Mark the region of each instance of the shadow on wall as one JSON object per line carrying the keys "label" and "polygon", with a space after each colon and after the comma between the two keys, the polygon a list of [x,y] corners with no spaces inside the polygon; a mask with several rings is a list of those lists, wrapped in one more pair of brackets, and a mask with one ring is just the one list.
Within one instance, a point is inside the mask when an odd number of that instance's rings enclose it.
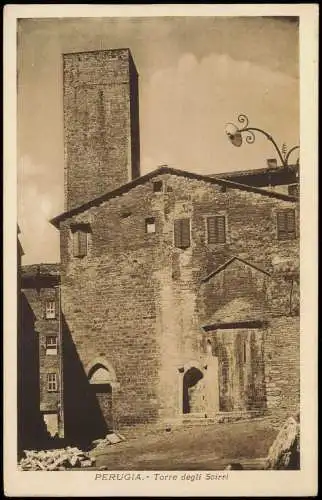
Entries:
{"label": "shadow on wall", "polygon": [[65,439],[66,443],[85,448],[89,446],[93,440],[101,437],[105,437],[109,429],[101,411],[93,386],[89,383],[87,375],[81,362],[64,316],[62,314],[63,342],[64,398],[64,423]]}
{"label": "shadow on wall", "polygon": [[183,412],[184,414],[196,412],[197,413],[202,410],[199,407],[195,397],[193,397],[196,390],[198,390],[198,383],[203,377],[203,375],[199,369],[192,367],[185,374],[183,380]]}
{"label": "shadow on wall", "polygon": [[17,390],[18,418],[18,458],[24,449],[43,449],[49,446],[50,441],[50,437],[40,411],[40,387],[39,364],[39,339],[38,334],[35,330],[35,316],[23,292],[20,296],[21,301],[18,313],[18,343],[17,362],[18,384]]}

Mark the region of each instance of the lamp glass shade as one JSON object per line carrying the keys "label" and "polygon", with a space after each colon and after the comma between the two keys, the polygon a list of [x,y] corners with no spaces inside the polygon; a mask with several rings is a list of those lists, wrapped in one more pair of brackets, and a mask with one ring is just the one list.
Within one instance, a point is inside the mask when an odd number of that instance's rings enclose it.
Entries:
{"label": "lamp glass shade", "polygon": [[237,130],[236,134],[229,136],[229,138],[231,142],[234,146],[239,147],[242,145],[242,136],[240,132],[238,131]]}
{"label": "lamp glass shade", "polygon": [[241,133],[237,127],[233,124],[232,123],[228,123],[225,128],[225,131],[230,141],[234,146],[239,147],[242,145],[242,137]]}

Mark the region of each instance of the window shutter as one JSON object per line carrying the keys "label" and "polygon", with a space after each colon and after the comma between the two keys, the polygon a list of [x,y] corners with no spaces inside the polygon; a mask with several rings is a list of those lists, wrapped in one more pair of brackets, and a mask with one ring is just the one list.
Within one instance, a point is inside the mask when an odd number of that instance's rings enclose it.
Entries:
{"label": "window shutter", "polygon": [[76,257],[80,256],[79,255],[79,233],[80,232],[77,231],[73,232],[73,255]]}
{"label": "window shutter", "polygon": [[295,215],[294,210],[291,210],[287,212],[287,228],[289,233],[294,233],[295,231]]}
{"label": "window shutter", "polygon": [[179,248],[188,248],[190,245],[190,219],[186,218],[188,219],[178,219],[174,221],[174,236],[175,246]]}
{"label": "window shutter", "polygon": [[215,217],[208,217],[207,220],[207,225],[208,243],[212,244],[215,243],[216,243],[216,222]]}
{"label": "window shutter", "polygon": [[277,213],[277,223],[278,239],[291,239],[295,237],[295,212],[292,208],[291,210],[282,210]]}
{"label": "window shutter", "polygon": [[190,245],[190,219],[182,219],[181,222],[181,236],[182,242],[181,240],[182,248],[188,248]]}
{"label": "window shutter", "polygon": [[79,256],[82,257],[87,255],[87,233],[84,231],[79,231]]}
{"label": "window shutter", "polygon": [[225,220],[225,216],[215,216],[211,217],[208,217],[207,220],[208,242],[208,243],[212,244],[217,243],[225,243],[226,241],[226,233]]}

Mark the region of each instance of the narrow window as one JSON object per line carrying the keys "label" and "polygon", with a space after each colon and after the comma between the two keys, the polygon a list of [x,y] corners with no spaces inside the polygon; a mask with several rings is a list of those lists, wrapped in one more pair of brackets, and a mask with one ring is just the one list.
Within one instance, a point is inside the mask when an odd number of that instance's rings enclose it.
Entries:
{"label": "narrow window", "polygon": [[57,355],[57,336],[47,336],[46,339],[46,355]]}
{"label": "narrow window", "polygon": [[145,229],[146,233],[150,233],[148,234],[154,233],[156,232],[156,228],[155,219],[151,217],[146,219],[145,220]]}
{"label": "narrow window", "polygon": [[46,319],[55,319],[56,317],[56,306],[55,301],[46,301],[45,308],[45,315]]}
{"label": "narrow window", "polygon": [[179,248],[186,248],[190,247],[190,220],[189,218],[186,218],[182,219],[176,219],[174,222],[174,242],[176,247]]}
{"label": "narrow window", "polygon": [[47,388],[48,392],[57,392],[58,388],[57,375],[56,373],[48,373],[47,376]]}
{"label": "narrow window", "polygon": [[246,347],[246,343],[244,340],[243,345],[243,362],[246,363],[247,361],[247,352]]}
{"label": "narrow window", "polygon": [[80,227],[73,227],[72,229],[73,245],[73,255],[76,257],[83,257],[87,255],[88,245],[88,235],[90,231],[88,225],[83,225]]}
{"label": "narrow window", "polygon": [[278,239],[283,240],[293,239],[296,237],[295,226],[295,209],[284,209],[286,210],[281,210],[277,212],[277,229]]}
{"label": "narrow window", "polygon": [[153,182],[153,191],[156,192],[162,192],[163,184],[163,182],[161,181],[157,181]]}
{"label": "narrow window", "polygon": [[213,216],[207,218],[207,224],[208,242],[209,244],[224,243],[226,242],[226,216]]}

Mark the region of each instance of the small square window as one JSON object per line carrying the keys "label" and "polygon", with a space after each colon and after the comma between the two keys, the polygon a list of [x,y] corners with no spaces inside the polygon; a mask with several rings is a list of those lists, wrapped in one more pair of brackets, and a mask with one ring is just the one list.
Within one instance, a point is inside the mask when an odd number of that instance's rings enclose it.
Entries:
{"label": "small square window", "polygon": [[55,373],[48,373],[47,376],[47,388],[48,392],[57,392],[58,388],[57,374]]}
{"label": "small square window", "polygon": [[145,221],[145,227],[146,233],[151,234],[156,232],[156,229],[155,218],[147,218]]}
{"label": "small square window", "polygon": [[163,182],[161,181],[157,181],[153,182],[153,191],[156,192],[162,192],[163,186]]}
{"label": "small square window", "polygon": [[45,313],[46,319],[55,319],[56,317],[56,306],[55,301],[48,301],[46,302],[46,306]]}
{"label": "small square window", "polygon": [[46,339],[46,355],[57,355],[57,336],[47,336]]}

